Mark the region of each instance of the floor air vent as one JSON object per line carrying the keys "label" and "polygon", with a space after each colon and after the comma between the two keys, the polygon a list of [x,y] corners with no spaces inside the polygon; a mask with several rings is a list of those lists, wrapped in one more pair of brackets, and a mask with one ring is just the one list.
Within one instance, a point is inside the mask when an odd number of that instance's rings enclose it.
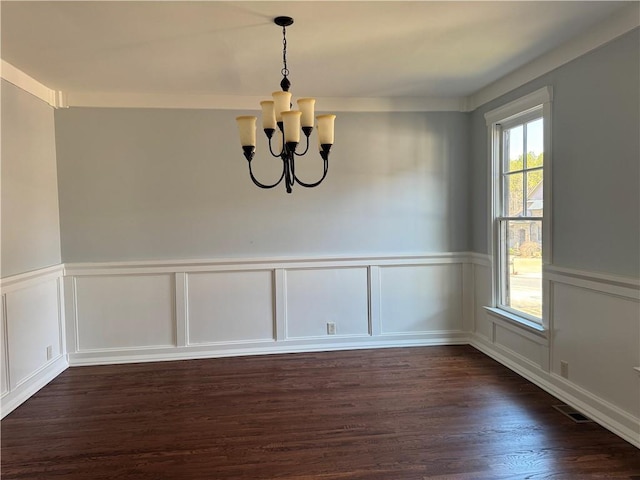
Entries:
{"label": "floor air vent", "polygon": [[586,423],[593,421],[587,417],[570,406],[565,404],[560,405],[554,405],[553,408],[554,408],[577,423]]}

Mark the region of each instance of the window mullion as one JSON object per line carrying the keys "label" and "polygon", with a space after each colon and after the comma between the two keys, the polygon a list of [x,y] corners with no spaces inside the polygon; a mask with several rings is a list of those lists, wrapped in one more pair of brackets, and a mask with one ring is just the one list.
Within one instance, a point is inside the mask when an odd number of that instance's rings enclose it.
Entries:
{"label": "window mullion", "polygon": [[499,220],[510,221],[526,220],[533,221],[542,221],[544,217],[536,216],[513,217],[511,217],[513,216],[503,216],[498,218]]}
{"label": "window mullion", "polygon": [[509,131],[503,129],[501,133],[501,139],[500,146],[501,150],[500,155],[500,187],[501,189],[500,194],[501,202],[499,210],[501,216],[508,212],[505,211],[505,205],[508,205],[508,177],[505,172],[507,163],[507,157],[509,149],[510,139]]}
{"label": "window mullion", "polygon": [[523,190],[522,201],[522,211],[526,216],[527,210],[528,179],[527,143],[527,131],[526,124],[523,124],[523,171],[524,169],[522,186]]}

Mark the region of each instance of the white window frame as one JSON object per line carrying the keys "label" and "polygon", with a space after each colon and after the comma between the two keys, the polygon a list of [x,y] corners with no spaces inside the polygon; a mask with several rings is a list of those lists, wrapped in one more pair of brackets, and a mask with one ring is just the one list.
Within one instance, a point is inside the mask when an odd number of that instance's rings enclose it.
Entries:
{"label": "white window frame", "polygon": [[[552,217],[552,191],[551,174],[552,170],[551,111],[553,96],[552,86],[546,86],[527,95],[486,113],[485,118],[488,130],[488,145],[489,177],[488,181],[489,205],[488,243],[492,258],[492,288],[491,303],[488,307],[491,313],[507,320],[537,331],[548,331],[550,285],[545,273],[546,266],[552,264],[552,237],[551,233]],[[501,237],[499,217],[503,216],[500,208],[503,202],[502,193],[501,164],[502,126],[527,121],[533,116],[543,117],[544,151],[543,184],[542,253],[542,318],[539,320],[522,312],[500,306],[500,293],[504,287],[502,244],[499,240]]]}

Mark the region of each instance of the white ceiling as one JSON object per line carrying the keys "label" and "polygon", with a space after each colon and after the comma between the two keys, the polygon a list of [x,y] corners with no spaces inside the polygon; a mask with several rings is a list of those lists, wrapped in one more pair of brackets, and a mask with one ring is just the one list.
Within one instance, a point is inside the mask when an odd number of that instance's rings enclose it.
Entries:
{"label": "white ceiling", "polygon": [[147,1],[131,2],[115,1],[63,2],[1,1],[1,58],[51,88],[66,92],[141,93],[184,95],[264,96],[279,88],[282,53],[282,30],[271,22],[275,15],[293,16],[296,23],[287,29],[291,89],[295,96],[340,97],[467,97],[537,57],[582,34],[628,6],[630,2],[594,1],[477,2],[377,1],[242,1],[230,2],[208,1]]}

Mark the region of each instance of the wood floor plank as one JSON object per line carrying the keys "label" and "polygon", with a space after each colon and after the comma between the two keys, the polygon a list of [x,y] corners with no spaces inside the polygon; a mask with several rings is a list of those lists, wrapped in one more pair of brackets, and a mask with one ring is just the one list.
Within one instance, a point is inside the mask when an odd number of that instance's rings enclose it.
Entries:
{"label": "wood floor plank", "polygon": [[2,479],[215,479],[280,479],[285,480],[330,479],[342,480],[507,479],[640,478],[640,451],[594,423],[577,424],[551,407],[561,402],[469,346],[430,347],[294,354],[70,368],[1,421]]}

